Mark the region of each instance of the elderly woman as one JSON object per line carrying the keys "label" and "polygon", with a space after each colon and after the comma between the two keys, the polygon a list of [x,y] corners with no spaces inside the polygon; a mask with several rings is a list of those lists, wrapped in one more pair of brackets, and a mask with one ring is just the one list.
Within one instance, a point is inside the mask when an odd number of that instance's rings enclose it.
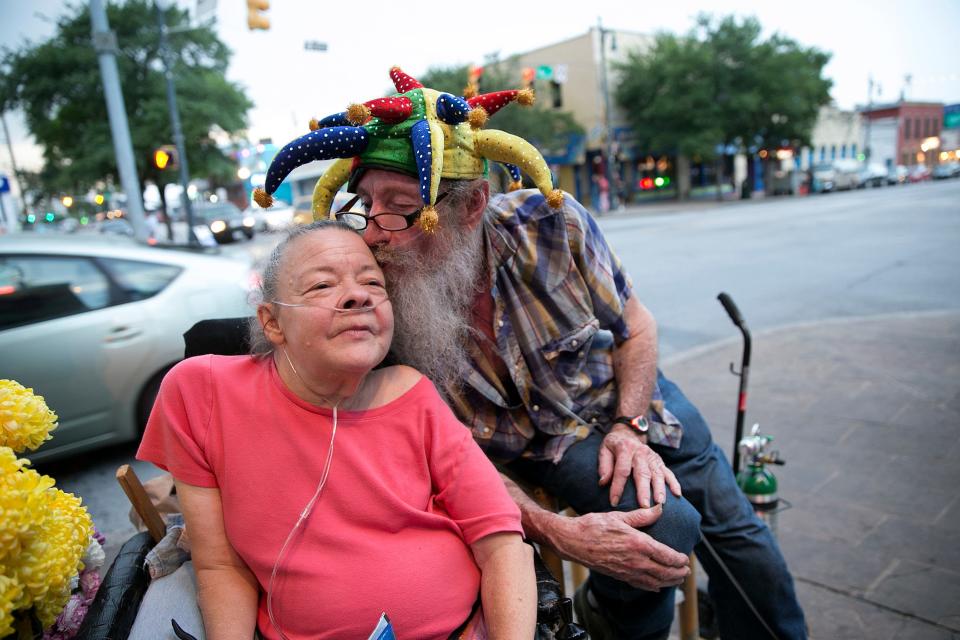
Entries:
{"label": "elderly woman", "polygon": [[431,382],[407,366],[377,368],[389,350],[394,320],[382,272],[359,234],[344,224],[325,220],[297,229],[275,249],[262,277],[263,300],[258,306],[253,356],[204,356],[186,359],[166,375],[137,456],[172,472],[190,536],[206,638],[251,638],[257,629],[265,638],[366,638],[385,611],[400,638],[447,638],[467,620],[482,618],[490,637],[530,640],[535,630],[536,596],[531,549],[522,542],[519,513],[495,470],[443,402]]}

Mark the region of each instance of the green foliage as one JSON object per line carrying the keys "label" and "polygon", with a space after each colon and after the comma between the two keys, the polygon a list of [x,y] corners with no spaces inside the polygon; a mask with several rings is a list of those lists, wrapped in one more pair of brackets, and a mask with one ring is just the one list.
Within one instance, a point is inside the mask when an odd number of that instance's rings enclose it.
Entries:
{"label": "green foliage", "polygon": [[830,81],[821,76],[830,55],[815,48],[804,48],[793,40],[776,34],[762,41],[760,24],[752,17],[741,20],[729,16],[718,21],[707,15],[700,15],[694,29],[684,36],[658,33],[652,47],[647,53],[631,52],[624,63],[618,65],[621,81],[615,92],[616,101],[625,110],[642,146],[652,152],[673,153],[712,158],[718,144],[732,144],[744,148],[807,144],[820,107],[829,101]]}
{"label": "green foliage", "polygon": [[[17,50],[4,51],[0,80],[2,108],[23,108],[29,129],[44,151],[45,166],[39,177],[46,193],[87,188],[99,181],[115,181],[116,163],[97,56],[92,46],[89,10],[86,3],[72,6],[72,13],[58,20],[55,36],[43,43],[28,43]],[[217,129],[233,135],[246,127],[246,111],[253,106],[241,87],[224,78],[231,52],[209,27],[170,32],[171,62],[191,176],[227,180],[232,170],[232,164],[217,148],[210,132]],[[158,172],[149,160],[155,147],[173,142],[155,11],[151,0],[130,0],[120,5],[108,4],[107,11],[111,29],[116,33],[118,45],[117,62],[140,184],[148,180],[161,185],[176,181],[176,171]],[[167,27],[188,24],[188,13],[173,6],[164,12]]]}
{"label": "green foliage", "polygon": [[[583,133],[583,129],[574,119],[571,113],[544,107],[542,96],[538,95],[537,103],[529,107],[513,104],[505,107],[492,116],[486,127],[506,131],[524,138],[547,155],[554,146],[565,146],[568,135]],[[481,80],[480,90],[485,93],[520,88],[520,70],[515,60],[500,61],[497,56],[489,56],[486,62]],[[418,79],[424,86],[458,96],[462,95],[468,76],[468,66],[432,67]]]}

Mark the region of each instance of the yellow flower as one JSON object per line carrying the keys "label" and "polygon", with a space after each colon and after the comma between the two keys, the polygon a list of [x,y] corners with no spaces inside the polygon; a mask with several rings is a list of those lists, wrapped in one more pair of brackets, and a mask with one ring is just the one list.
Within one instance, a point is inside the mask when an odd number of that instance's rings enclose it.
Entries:
{"label": "yellow flower", "polygon": [[16,581],[5,575],[0,574],[0,638],[5,638],[13,632],[13,620],[14,602],[19,599],[22,589]]}
{"label": "yellow flower", "polygon": [[57,427],[57,416],[46,404],[42,396],[33,394],[33,390],[24,387],[14,380],[0,379],[0,446],[7,446],[19,452],[27,449],[34,450],[51,437],[48,433]]}
{"label": "yellow flower", "polygon": [[0,583],[0,638],[7,608],[14,610],[34,608],[44,628],[51,626],[69,598],[71,578],[77,575],[82,568],[81,560],[93,532],[92,520],[78,497],[55,488],[53,479],[29,468],[27,460],[18,460],[11,449],[0,446],[0,575],[7,577],[13,584]]}

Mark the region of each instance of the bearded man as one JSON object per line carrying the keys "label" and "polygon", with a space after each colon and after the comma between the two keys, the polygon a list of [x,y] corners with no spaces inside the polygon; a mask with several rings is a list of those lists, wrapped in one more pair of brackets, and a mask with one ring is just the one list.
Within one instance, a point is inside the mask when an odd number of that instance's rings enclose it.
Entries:
{"label": "bearded man", "polygon": [[[291,169],[313,159],[341,157],[316,186],[313,213],[327,216],[333,192],[345,182],[356,198],[334,216],[361,229],[387,275],[395,318],[394,357],[430,377],[488,456],[514,476],[547,489],[582,515],[571,518],[542,509],[513,481],[504,479],[521,512],[526,536],[591,569],[590,577],[574,598],[578,614],[594,639],[666,638],[672,621],[675,588],[689,572],[687,555],[695,546],[708,574],[723,638],[804,638],[805,626],[789,572],[770,531],[753,513],[699,412],[657,368],[656,321],[634,294],[629,278],[590,214],[569,196],[553,189],[549,170],[534,147],[513,135],[481,129],[488,115],[512,100],[523,102],[523,92],[501,92],[466,99],[432,91],[394,67],[391,71],[398,95],[365,103],[319,121],[317,130],[285,146],[269,170],[265,190],[255,195],[262,206]],[[514,163],[529,173],[538,188],[491,196],[487,178],[488,160]],[[735,585],[702,542],[700,531],[735,579]]]}

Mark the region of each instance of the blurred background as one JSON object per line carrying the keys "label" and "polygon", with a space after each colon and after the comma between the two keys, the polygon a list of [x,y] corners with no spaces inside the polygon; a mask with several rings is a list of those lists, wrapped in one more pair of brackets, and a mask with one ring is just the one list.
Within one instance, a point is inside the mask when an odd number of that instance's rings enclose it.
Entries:
{"label": "blurred background", "polygon": [[[327,163],[300,166],[283,184],[270,211],[250,204],[277,150],[309,130],[309,122],[394,91],[387,72],[394,64],[432,88],[460,95],[471,82],[482,92],[528,87],[536,90],[536,105],[503,108],[487,126],[523,135],[543,152],[558,184],[592,211],[658,321],[661,357],[676,368],[728,449],[736,385],[726,373],[732,328],[713,298],[728,289],[761,337],[758,354],[770,399],[753,410],[766,421],[796,426],[786,439],[796,454],[779,474],[798,505],[781,519],[782,545],[798,579],[814,638],[955,637],[960,633],[960,560],[953,545],[960,530],[956,458],[960,450],[960,99],[960,4],[954,0],[861,3],[728,1],[651,3],[488,2],[468,7],[375,0],[357,6],[292,0],[0,0],[0,378],[15,379],[44,396],[60,420],[53,438],[28,457],[86,503],[97,526],[115,546],[133,533],[113,471],[132,457],[163,374],[183,356],[182,334],[200,319],[248,316],[257,266],[289,226],[311,220],[310,194]],[[803,364],[810,351],[777,339],[807,331],[832,349]],[[493,169],[490,180],[503,188],[509,178]],[[931,484],[914,490],[922,468]],[[159,471],[134,463],[144,479]],[[799,376],[814,390],[785,384]],[[906,477],[886,469],[907,463]],[[866,361],[877,368],[848,370]]]}

